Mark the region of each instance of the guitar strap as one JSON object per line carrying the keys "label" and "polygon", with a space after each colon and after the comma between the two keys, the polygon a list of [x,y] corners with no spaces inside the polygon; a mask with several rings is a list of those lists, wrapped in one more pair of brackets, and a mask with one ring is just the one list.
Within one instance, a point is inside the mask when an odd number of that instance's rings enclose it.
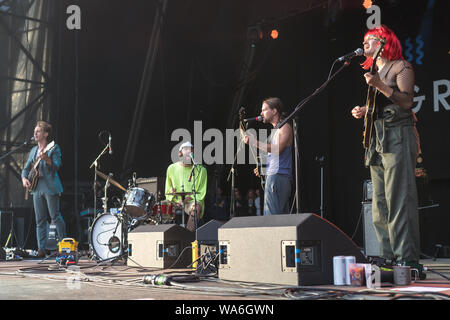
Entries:
{"label": "guitar strap", "polygon": [[394,64],[395,61],[390,61],[386,63],[386,64],[379,73],[380,79],[384,81],[387,75]]}

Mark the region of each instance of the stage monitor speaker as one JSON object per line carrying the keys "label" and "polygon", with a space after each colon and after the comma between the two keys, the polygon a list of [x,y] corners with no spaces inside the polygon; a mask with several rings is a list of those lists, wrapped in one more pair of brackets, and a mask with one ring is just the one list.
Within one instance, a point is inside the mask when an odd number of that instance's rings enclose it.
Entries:
{"label": "stage monitor speaker", "polygon": [[199,253],[200,255],[205,253],[209,250],[214,255],[218,250],[218,229],[225,224],[225,221],[214,220],[210,220],[210,221],[203,225],[198,228],[196,232],[196,239],[198,243]]}
{"label": "stage monitor speaker", "polygon": [[333,284],[333,257],[342,255],[347,256],[355,256],[357,263],[367,263],[367,259],[349,237],[330,222],[314,214],[285,214],[269,216],[239,217],[234,218],[219,228],[218,232],[220,253],[219,258],[219,278],[225,280],[265,283],[271,283],[283,285],[310,285]]}
{"label": "stage monitor speaker", "polygon": [[218,229],[226,223],[225,221],[213,220],[211,220],[206,223],[198,228],[196,231],[196,240],[200,242],[217,242],[218,240]]}
{"label": "stage monitor speaker", "polygon": [[186,268],[192,261],[192,243],[195,237],[194,233],[176,224],[164,224],[160,225],[143,225],[136,228],[128,234],[128,254],[127,265],[132,266],[162,268]]}
{"label": "stage monitor speaker", "polygon": [[149,178],[140,178],[136,179],[136,186],[144,189],[151,193],[156,197],[159,195],[164,196],[165,194],[165,178],[163,177],[153,177]]}
{"label": "stage monitor speaker", "polygon": [[380,246],[375,230],[373,223],[372,214],[372,202],[362,202],[363,227],[363,233],[364,251],[366,256],[381,256],[381,250]]}

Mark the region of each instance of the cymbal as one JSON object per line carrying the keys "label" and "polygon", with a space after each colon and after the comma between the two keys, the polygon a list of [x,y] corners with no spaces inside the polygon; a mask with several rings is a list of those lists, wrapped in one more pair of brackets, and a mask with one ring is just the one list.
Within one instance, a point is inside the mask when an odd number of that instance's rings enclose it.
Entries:
{"label": "cymbal", "polygon": [[[194,193],[194,192],[175,192],[171,193],[167,193],[166,195],[177,196],[183,196],[181,197],[188,195],[193,195]],[[195,192],[196,193],[194,194],[199,194],[199,192]]]}
{"label": "cymbal", "polygon": [[111,184],[124,191],[126,191],[126,189],[111,177],[97,170],[96,169],[96,174],[97,174],[104,179],[109,181]]}

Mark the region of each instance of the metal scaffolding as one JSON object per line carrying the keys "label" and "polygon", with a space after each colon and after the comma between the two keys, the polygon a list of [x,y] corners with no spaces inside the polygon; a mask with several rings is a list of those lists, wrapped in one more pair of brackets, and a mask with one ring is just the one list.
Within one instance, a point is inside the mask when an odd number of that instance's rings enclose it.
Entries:
{"label": "metal scaffolding", "polygon": [[27,207],[32,205],[29,201],[25,201],[21,178],[21,173],[30,147],[27,143],[30,139],[37,120],[50,121],[50,112],[51,64],[53,37],[54,30],[52,30],[50,21],[54,10],[54,6],[51,0],[0,0],[0,158],[0,207]]}

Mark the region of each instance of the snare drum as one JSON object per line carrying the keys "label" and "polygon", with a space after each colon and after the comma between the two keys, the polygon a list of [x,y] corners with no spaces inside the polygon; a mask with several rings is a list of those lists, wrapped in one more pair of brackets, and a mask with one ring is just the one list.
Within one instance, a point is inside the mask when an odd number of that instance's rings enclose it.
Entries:
{"label": "snare drum", "polygon": [[173,220],[175,216],[175,211],[176,205],[172,202],[167,200],[163,200],[165,201],[158,202],[154,205],[152,215],[152,217],[158,217],[160,213],[161,214],[161,218],[164,222],[165,221]]}
{"label": "snare drum", "polygon": [[154,195],[142,188],[135,187],[130,189],[127,193],[125,206],[125,210],[126,214],[136,219],[141,220],[145,220],[149,213],[149,208],[153,208],[155,200]]}

